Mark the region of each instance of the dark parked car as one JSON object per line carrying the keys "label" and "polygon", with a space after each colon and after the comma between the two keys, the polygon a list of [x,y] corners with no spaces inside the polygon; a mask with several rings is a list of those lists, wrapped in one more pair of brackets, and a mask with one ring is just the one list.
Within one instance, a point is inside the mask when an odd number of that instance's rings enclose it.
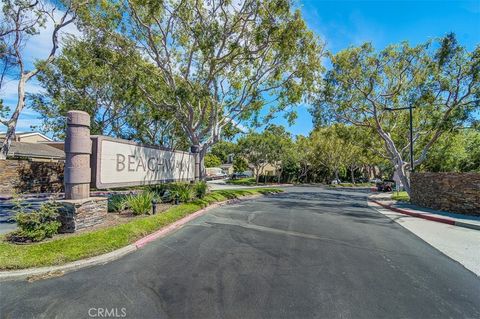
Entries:
{"label": "dark parked car", "polygon": [[367,183],[370,181],[366,178],[363,177],[355,179],[355,182],[358,183]]}
{"label": "dark parked car", "polygon": [[377,190],[381,192],[389,192],[393,191],[394,188],[395,190],[395,181],[393,180],[384,180],[384,181],[376,183]]}
{"label": "dark parked car", "polygon": [[231,177],[231,179],[238,179],[250,177],[246,174],[244,173],[233,173]]}

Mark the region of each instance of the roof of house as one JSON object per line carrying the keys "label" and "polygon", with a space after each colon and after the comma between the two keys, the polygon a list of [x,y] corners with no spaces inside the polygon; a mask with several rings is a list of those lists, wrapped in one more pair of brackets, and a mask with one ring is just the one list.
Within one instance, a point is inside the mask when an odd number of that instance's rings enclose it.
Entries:
{"label": "roof of house", "polygon": [[65,152],[56,148],[43,143],[29,143],[12,141],[11,146],[8,153],[8,156],[15,157],[41,158],[56,159],[65,159]]}
{"label": "roof of house", "polygon": [[[49,141],[53,141],[52,139],[39,132],[35,132],[31,131],[33,132],[15,132],[15,135],[18,137],[26,137],[34,135],[38,135],[44,138]],[[0,138],[4,138],[6,134],[6,132],[0,132]]]}

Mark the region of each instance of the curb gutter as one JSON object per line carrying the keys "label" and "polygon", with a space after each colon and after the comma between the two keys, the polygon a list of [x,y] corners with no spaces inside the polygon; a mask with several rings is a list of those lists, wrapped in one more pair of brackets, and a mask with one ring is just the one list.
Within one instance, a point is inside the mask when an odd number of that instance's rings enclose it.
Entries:
{"label": "curb gutter", "polygon": [[480,230],[480,225],[478,225],[467,223],[446,218],[417,213],[402,209],[394,207],[390,205],[384,204],[378,201],[373,199],[368,199],[381,207],[388,209],[392,211],[411,216],[437,222],[451,225],[461,227],[477,230]]}
{"label": "curb gutter", "polygon": [[4,281],[19,280],[35,280],[35,278],[45,278],[59,276],[69,272],[92,266],[104,264],[122,257],[143,247],[148,243],[166,235],[180,228],[185,224],[190,221],[201,216],[210,210],[221,206],[261,197],[265,196],[261,194],[237,198],[215,203],[189,215],[142,238],[133,243],[121,248],[108,253],[68,263],[64,265],[22,269],[18,270],[0,271],[0,282]]}

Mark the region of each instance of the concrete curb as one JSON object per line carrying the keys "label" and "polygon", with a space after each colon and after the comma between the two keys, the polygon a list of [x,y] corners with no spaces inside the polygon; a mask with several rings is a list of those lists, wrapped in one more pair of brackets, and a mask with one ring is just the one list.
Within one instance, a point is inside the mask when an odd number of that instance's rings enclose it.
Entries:
{"label": "concrete curb", "polygon": [[106,263],[115,260],[136,250],[137,246],[131,244],[129,245],[114,251],[104,254],[68,263],[64,265],[35,268],[7,271],[0,271],[0,282],[4,281],[28,279],[35,277],[47,277],[55,274],[59,275],[87,267]]}
{"label": "concrete curb", "polygon": [[392,211],[411,216],[437,222],[451,225],[461,227],[477,230],[480,230],[480,225],[472,224],[458,221],[446,218],[429,215],[418,213],[413,212],[406,210],[394,207],[390,205],[384,204],[376,200],[369,198],[370,201],[384,208],[388,209]]}
{"label": "concrete curb", "polygon": [[146,244],[166,235],[178,229],[188,222],[203,215],[208,211],[217,207],[247,200],[263,197],[263,193],[256,195],[246,196],[239,198],[231,199],[210,205],[175,222],[155,232],[144,237],[129,245],[105,254],[100,255],[57,266],[53,266],[4,271],[0,271],[0,282],[15,280],[28,280],[38,278],[44,278],[60,276],[66,273],[88,267],[107,263],[120,258],[145,246]]}

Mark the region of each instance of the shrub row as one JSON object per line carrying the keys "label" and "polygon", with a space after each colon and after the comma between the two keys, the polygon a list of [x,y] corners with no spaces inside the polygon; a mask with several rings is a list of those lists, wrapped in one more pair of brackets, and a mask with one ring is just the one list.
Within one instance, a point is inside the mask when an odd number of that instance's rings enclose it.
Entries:
{"label": "shrub row", "polygon": [[149,214],[153,209],[153,202],[160,202],[169,203],[173,202],[176,204],[189,202],[195,199],[201,199],[208,193],[208,185],[202,181],[203,182],[191,183],[186,183],[182,182],[166,184],[162,184],[149,187],[149,189],[139,194],[121,195],[114,195],[109,198],[108,208],[110,212],[117,212],[129,209],[134,215]]}
{"label": "shrub row", "polygon": [[[201,199],[208,193],[208,185],[204,182],[199,182],[194,184],[184,183],[173,183],[150,187],[150,189],[139,194],[121,195],[112,195],[108,201],[108,211],[113,212],[119,212],[128,209],[135,215],[150,214],[153,210],[153,202],[181,202],[186,203],[196,199]],[[6,235],[6,239],[12,242],[38,242],[57,234],[61,224],[58,219],[59,215],[58,210],[58,206],[53,202],[47,202],[41,205],[39,209],[35,210],[31,209],[19,199],[14,200],[16,215],[15,219],[18,225],[18,229]]]}

